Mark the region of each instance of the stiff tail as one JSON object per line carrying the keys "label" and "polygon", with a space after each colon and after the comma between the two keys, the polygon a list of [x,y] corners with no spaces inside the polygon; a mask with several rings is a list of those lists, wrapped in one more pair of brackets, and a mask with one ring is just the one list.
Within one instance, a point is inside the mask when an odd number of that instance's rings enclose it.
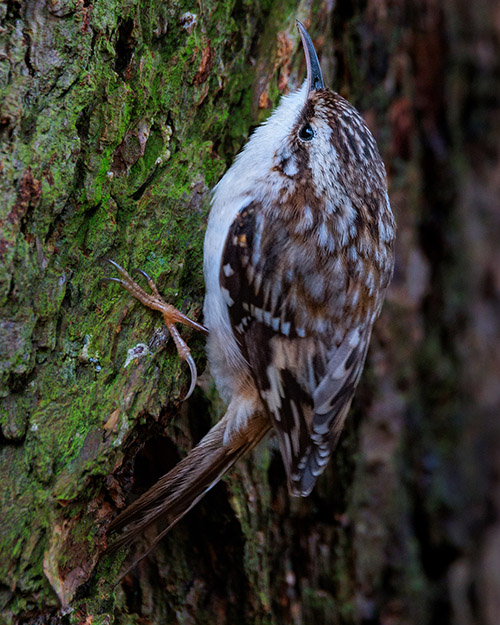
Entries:
{"label": "stiff tail", "polygon": [[235,433],[229,442],[224,443],[224,434],[226,430],[227,421],[225,417],[218,422],[189,454],[151,488],[113,520],[108,531],[121,533],[108,547],[107,552],[113,552],[125,545],[131,543],[153,524],[160,523],[164,527],[149,545],[147,550],[134,560],[132,567],[150,552],[159,541],[223,476],[236,462],[258,444],[270,429],[270,421],[262,415],[254,414],[244,429]]}

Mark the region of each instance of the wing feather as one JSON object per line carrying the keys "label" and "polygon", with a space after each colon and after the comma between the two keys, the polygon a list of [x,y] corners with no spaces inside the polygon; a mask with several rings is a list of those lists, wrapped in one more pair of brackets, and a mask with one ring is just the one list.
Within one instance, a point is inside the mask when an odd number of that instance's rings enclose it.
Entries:
{"label": "wing feather", "polygon": [[[290,244],[290,233],[284,228],[274,228],[271,220],[267,223],[262,205],[253,201],[238,214],[227,237],[220,276],[221,288],[226,291],[229,315],[236,337],[249,364],[259,393],[274,425],[288,478],[290,492],[295,495],[308,495],[328,462],[340,435],[365,359],[370,333],[353,328],[343,334],[331,327],[331,319],[316,320],[315,327],[325,329],[321,332],[308,332],[304,321],[310,313],[300,309],[301,303],[296,291],[292,289],[302,268],[293,257]],[[339,334],[344,338],[338,343]]]}

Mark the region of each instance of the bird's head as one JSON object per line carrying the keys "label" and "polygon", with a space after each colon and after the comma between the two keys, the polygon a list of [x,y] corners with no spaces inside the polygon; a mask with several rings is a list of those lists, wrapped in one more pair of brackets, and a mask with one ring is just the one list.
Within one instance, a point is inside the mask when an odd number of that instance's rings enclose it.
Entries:
{"label": "bird's head", "polygon": [[363,197],[368,193],[385,194],[386,186],[385,170],[372,134],[356,109],[343,98],[325,86],[319,61],[312,41],[303,25],[297,21],[297,26],[302,40],[307,68],[307,77],[301,89],[282,98],[279,105],[265,123],[257,128],[235,163],[240,186],[245,179],[252,187],[252,194],[259,188],[269,201],[275,202],[278,193],[286,203],[294,202],[292,195],[298,190],[308,198],[312,194],[325,200],[327,207],[332,213],[349,198]]}

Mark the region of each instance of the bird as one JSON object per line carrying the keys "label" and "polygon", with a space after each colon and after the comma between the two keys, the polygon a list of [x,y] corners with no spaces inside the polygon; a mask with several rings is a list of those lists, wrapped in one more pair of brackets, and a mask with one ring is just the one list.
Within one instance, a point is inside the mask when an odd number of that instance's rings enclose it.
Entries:
{"label": "bird", "polygon": [[388,197],[386,171],[373,135],[356,109],[340,95],[325,86],[320,65],[311,37],[301,22],[296,21],[306,60],[306,79],[300,89],[282,97],[275,111],[255,131],[213,191],[204,245],[204,273],[206,288],[203,325],[189,319],[162,299],[152,279],[143,272],[152,293],[147,293],[115,262],[121,278],[112,278],[148,307],[160,310],[177,346],[180,357],[188,362],[192,373],[189,396],[196,382],[196,366],[174,323],[184,323],[206,334],[209,369],[228,410],[184,459],[111,522],[108,530],[116,536],[110,545],[113,550],[130,543],[156,522],[162,527],[146,553],[212,488],[238,460],[249,453],[272,429],[277,439],[291,496],[308,497],[336,448],[363,368],[374,323],[378,316],[393,273],[396,226]]}

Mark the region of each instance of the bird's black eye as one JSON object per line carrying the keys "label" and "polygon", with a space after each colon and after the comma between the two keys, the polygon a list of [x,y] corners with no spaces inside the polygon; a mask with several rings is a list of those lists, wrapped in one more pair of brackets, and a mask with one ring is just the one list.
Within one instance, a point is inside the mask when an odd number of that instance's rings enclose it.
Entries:
{"label": "bird's black eye", "polygon": [[299,138],[304,141],[311,141],[315,134],[310,124],[305,124],[300,130],[298,134]]}

